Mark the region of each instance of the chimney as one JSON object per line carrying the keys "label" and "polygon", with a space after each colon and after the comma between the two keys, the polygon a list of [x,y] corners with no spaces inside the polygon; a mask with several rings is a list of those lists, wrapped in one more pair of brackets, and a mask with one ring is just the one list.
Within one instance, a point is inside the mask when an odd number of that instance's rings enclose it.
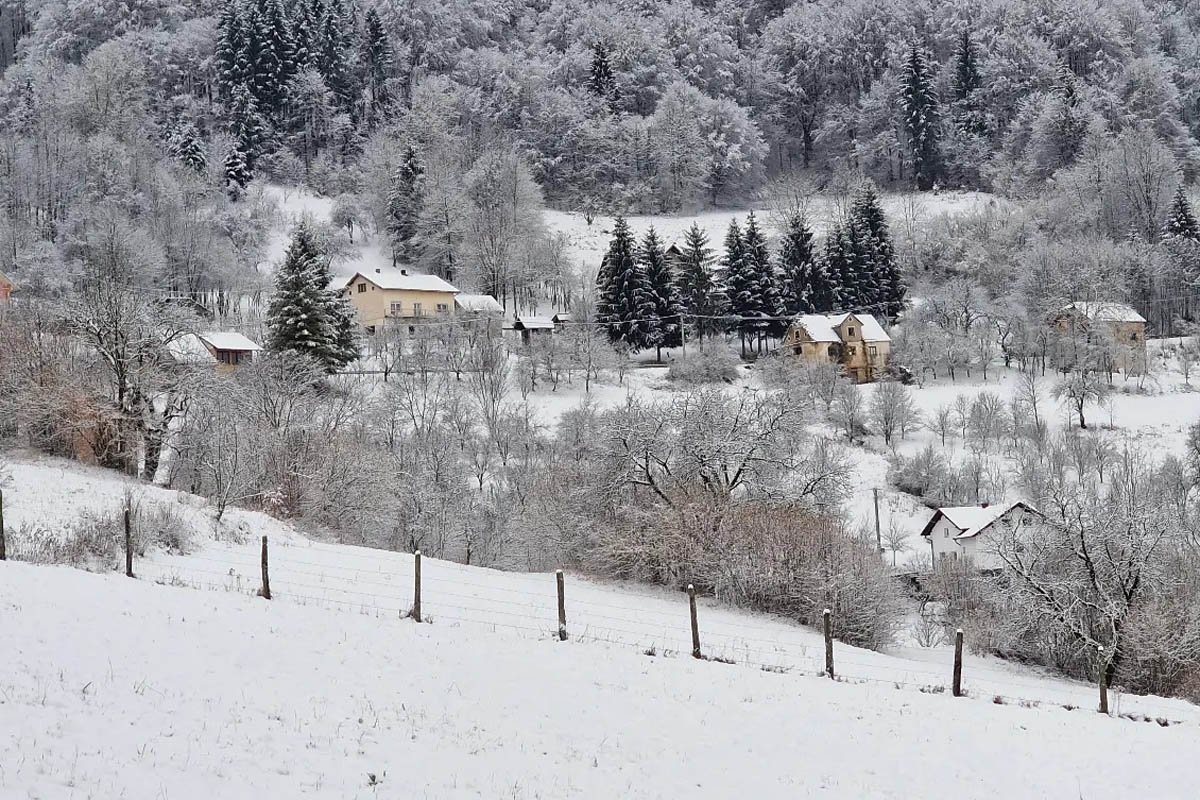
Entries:
{"label": "chimney", "polygon": [[403,276],[407,276],[408,272],[406,268],[402,268],[400,271]]}
{"label": "chimney", "polygon": [[981,503],[981,507],[986,509],[990,506],[989,502],[985,501]]}
{"label": "chimney", "polygon": [[377,274],[381,274],[381,270],[380,268],[376,268],[375,271]]}

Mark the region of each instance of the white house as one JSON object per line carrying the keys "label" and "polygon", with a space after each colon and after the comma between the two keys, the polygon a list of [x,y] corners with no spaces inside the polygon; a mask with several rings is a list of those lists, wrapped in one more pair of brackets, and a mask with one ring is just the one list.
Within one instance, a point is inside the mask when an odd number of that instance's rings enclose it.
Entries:
{"label": "white house", "polygon": [[989,535],[993,535],[1003,526],[1010,530],[1015,530],[1043,517],[1040,513],[1027,504],[1018,501],[1010,504],[949,507],[938,508],[921,533],[929,543],[935,564],[947,561],[964,561],[979,569],[1000,569],[1003,565],[988,547]]}

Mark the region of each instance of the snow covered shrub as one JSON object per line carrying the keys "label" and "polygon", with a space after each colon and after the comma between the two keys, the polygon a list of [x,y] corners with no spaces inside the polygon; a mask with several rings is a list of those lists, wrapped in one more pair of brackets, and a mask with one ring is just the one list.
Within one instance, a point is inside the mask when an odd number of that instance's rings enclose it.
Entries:
{"label": "snow covered shrub", "polygon": [[690,583],[728,603],[781,614],[809,625],[819,625],[824,608],[833,609],[834,635],[847,643],[876,649],[888,645],[901,622],[903,610],[902,592],[872,544],[852,534],[841,522],[796,504],[745,502],[721,504],[698,500],[639,517],[602,534],[594,555],[597,564],[610,573],[682,587]]}
{"label": "snow covered shrub", "polygon": [[668,380],[677,383],[691,385],[698,385],[718,383],[731,383],[736,379],[740,363],[736,355],[726,347],[718,345],[705,348],[673,362],[668,371]]}

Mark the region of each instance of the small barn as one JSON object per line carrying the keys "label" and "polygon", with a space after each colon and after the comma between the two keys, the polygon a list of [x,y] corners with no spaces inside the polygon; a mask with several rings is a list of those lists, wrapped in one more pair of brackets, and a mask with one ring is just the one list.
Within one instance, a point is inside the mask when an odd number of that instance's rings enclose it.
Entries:
{"label": "small barn", "polygon": [[512,322],[512,330],[519,333],[523,344],[530,344],[534,337],[553,334],[555,328],[555,324],[552,318],[537,316],[521,316],[517,315]]}
{"label": "small barn", "polygon": [[948,507],[938,508],[920,533],[926,539],[935,565],[951,562],[962,562],[981,570],[999,569],[1003,566],[988,547],[988,536],[998,533],[1002,527],[1011,531],[1043,519],[1041,513],[1022,501],[1007,504]]}
{"label": "small barn", "polygon": [[229,373],[246,364],[251,363],[263,348],[252,340],[240,333],[234,332],[205,332],[203,333],[187,334],[172,344],[171,349],[175,360],[185,363],[214,365],[219,373]]}
{"label": "small barn", "polygon": [[564,327],[571,324],[574,320],[573,314],[562,312],[558,312],[553,315],[552,320],[556,331],[561,332]]}

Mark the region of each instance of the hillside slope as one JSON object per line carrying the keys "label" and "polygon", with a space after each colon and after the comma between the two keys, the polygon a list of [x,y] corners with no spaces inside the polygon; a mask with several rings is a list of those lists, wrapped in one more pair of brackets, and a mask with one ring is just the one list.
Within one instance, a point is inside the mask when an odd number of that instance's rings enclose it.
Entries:
{"label": "hillside slope", "polygon": [[273,603],[237,594],[205,593],[59,568],[0,563],[0,608],[8,661],[0,686],[0,797],[76,798],[451,797],[913,797],[1186,797],[1200,778],[1200,765],[1187,757],[1200,741],[1195,725],[1159,726],[1052,708],[1037,710],[783,675],[687,659],[649,658],[627,648],[524,639]]}

